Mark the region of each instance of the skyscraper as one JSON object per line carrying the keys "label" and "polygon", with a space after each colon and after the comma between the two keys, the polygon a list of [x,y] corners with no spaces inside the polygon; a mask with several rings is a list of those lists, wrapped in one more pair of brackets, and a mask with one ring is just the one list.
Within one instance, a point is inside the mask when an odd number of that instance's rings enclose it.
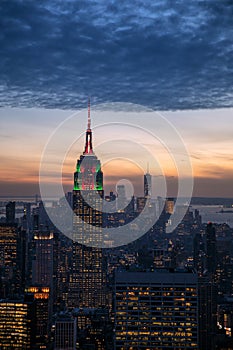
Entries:
{"label": "skyscraper", "polygon": [[117,210],[122,211],[123,211],[126,205],[126,195],[125,186],[123,185],[118,185],[117,188]]}
{"label": "skyscraper", "polygon": [[34,258],[32,262],[32,285],[39,285],[45,287],[51,287],[53,280],[53,245],[54,237],[53,233],[48,230],[42,231],[34,231],[34,236],[33,241],[35,252]]}
{"label": "skyscraper", "polygon": [[11,224],[13,224],[15,221],[15,202],[10,201],[10,202],[7,203],[6,208],[6,223]]}
{"label": "skyscraper", "polygon": [[101,246],[102,248],[102,200],[104,195],[103,190],[103,175],[100,162],[94,153],[92,142],[92,135],[90,113],[90,101],[88,107],[88,124],[86,132],[86,139],[84,151],[78,160],[74,177],[73,202],[73,262],[71,279],[70,284],[70,299],[69,304],[73,307],[84,307],[95,308],[104,304],[104,289],[103,260]]}
{"label": "skyscraper", "polygon": [[217,332],[217,288],[215,284],[210,280],[208,276],[206,277],[200,277],[198,282],[199,286],[199,303],[198,307],[199,311],[199,350],[215,349],[215,336]]}
{"label": "skyscraper", "polygon": [[207,225],[206,230],[206,256],[207,254],[206,261],[206,266],[209,274],[210,274],[213,276],[216,270],[217,260],[216,262],[217,257],[216,242],[216,236],[215,229],[212,223],[210,221]]}
{"label": "skyscraper", "polygon": [[152,193],[152,181],[150,173],[149,175],[149,170],[147,170],[147,172],[144,176],[144,196],[150,198]]}
{"label": "skyscraper", "polygon": [[58,319],[56,320],[55,329],[55,350],[75,350],[76,348],[76,334],[77,326],[76,322],[77,320],[76,318],[72,318],[65,314],[63,315],[59,315]]}
{"label": "skyscraper", "polygon": [[115,349],[198,349],[198,282],[196,274],[188,273],[177,273],[161,272],[156,272],[116,272],[115,277],[114,299],[115,315]]}
{"label": "skyscraper", "polygon": [[33,234],[32,247],[32,259],[31,266],[32,264],[31,280],[25,291],[34,295],[36,310],[36,344],[38,347],[49,341],[52,318],[52,307],[55,301],[55,297],[57,292],[54,286],[56,286],[55,281],[55,269],[57,260],[54,251],[56,245],[57,235],[50,231],[48,227],[44,227],[40,224],[40,230],[34,230]]}
{"label": "skyscraper", "polygon": [[0,349],[10,350],[13,349],[21,349],[30,350],[34,344],[35,330],[34,319],[35,321],[35,310],[33,301],[27,302],[19,300],[15,301],[5,300],[0,300]]}
{"label": "skyscraper", "polygon": [[30,286],[25,289],[26,297],[33,297],[34,301],[35,309],[34,328],[35,326],[35,343],[39,349],[43,344],[48,344],[50,335],[51,321],[51,300],[50,296],[51,292],[49,287]]}
{"label": "skyscraper", "polygon": [[22,255],[25,250],[25,245],[24,232],[19,229],[16,224],[0,224],[0,289],[0,298],[13,298],[21,292],[22,284],[22,275],[25,276],[24,265],[24,258]]}

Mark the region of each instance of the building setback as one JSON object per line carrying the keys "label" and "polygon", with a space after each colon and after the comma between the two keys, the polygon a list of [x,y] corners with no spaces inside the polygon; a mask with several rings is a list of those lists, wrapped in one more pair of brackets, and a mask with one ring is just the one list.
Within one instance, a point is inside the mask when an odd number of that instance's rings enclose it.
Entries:
{"label": "building setback", "polygon": [[88,124],[86,132],[86,139],[84,151],[78,160],[74,177],[73,202],[73,261],[71,278],[70,283],[70,295],[68,303],[70,307],[74,307],[97,308],[105,304],[105,293],[104,289],[105,281],[105,276],[103,271],[102,236],[102,224],[103,220],[102,207],[102,201],[104,196],[103,187],[103,175],[100,162],[94,153],[92,145],[92,135],[90,115],[90,102],[88,108]]}

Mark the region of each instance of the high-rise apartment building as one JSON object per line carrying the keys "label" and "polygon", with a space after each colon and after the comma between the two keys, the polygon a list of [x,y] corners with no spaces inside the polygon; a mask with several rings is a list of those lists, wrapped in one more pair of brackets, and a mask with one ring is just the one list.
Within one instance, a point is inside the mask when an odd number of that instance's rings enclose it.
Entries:
{"label": "high-rise apartment building", "polygon": [[198,349],[198,283],[196,274],[188,273],[148,272],[116,272],[115,277],[114,306],[115,310],[115,349],[154,349],[158,350],[163,349]]}

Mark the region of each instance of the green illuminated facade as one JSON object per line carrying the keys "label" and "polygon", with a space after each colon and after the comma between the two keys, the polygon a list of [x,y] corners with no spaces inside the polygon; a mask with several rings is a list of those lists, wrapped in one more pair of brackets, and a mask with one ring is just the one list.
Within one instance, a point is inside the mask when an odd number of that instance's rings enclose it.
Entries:
{"label": "green illuminated facade", "polygon": [[93,153],[87,154],[84,153],[77,161],[76,171],[74,174],[74,190],[91,190],[102,191],[103,189],[103,174],[101,170],[101,166],[100,162],[97,158]]}

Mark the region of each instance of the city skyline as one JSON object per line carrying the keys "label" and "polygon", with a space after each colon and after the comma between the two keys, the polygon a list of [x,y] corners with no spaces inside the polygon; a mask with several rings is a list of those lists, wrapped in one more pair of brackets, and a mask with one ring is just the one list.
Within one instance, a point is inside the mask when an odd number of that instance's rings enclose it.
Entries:
{"label": "city skyline", "polygon": [[[163,114],[179,133],[190,155],[194,174],[194,196],[233,197],[232,180],[233,176],[232,139],[233,130],[232,121],[233,110],[232,97],[232,4],[227,0],[222,2],[206,1],[172,2],[168,0],[152,3],[139,0],[133,5],[114,1],[85,1],[78,3],[73,0],[64,3],[59,0],[32,3],[13,0],[14,7],[5,2],[1,4],[0,20],[2,24],[0,79],[0,133],[1,159],[0,194],[5,195],[32,195],[39,193],[38,176],[42,152],[50,136],[61,122],[75,112],[86,108],[88,96],[90,96],[93,107],[101,112],[101,106],[107,104],[108,109],[102,108],[103,118],[93,116],[94,127],[103,122],[118,122],[118,110],[125,109],[125,121],[129,119],[134,123],[132,116],[128,117],[132,111],[138,119],[137,110],[152,110]],[[105,155],[98,150],[98,156],[103,163],[105,190],[114,190],[118,180],[128,174],[135,185],[135,194],[143,194],[143,175],[146,171],[147,159],[137,167],[121,162],[120,166],[104,161]],[[72,171],[77,154],[83,149],[77,145],[64,163],[63,176],[66,191],[72,189]],[[176,166],[164,158],[162,165],[168,184],[168,195],[176,195]],[[158,129],[152,116],[146,117],[145,128],[156,134]],[[77,138],[85,131],[84,116],[76,128]],[[152,163],[150,169],[153,176],[161,176]],[[153,155],[161,155],[156,143]],[[115,149],[108,146],[108,151],[116,155]],[[148,140],[142,138],[141,144],[146,145]],[[60,151],[58,146],[53,163]],[[74,131],[66,129],[63,134]],[[95,131],[95,142],[99,141]]]}
{"label": "city skyline", "polygon": [[[233,145],[231,137],[233,129],[230,122],[232,114],[232,109],[223,109],[219,110],[177,111],[167,111],[161,113],[176,129],[180,135],[189,153],[194,175],[194,196],[213,197],[233,197],[233,190],[231,184],[233,172],[233,168],[231,150]],[[65,121],[75,111],[32,109],[2,109],[0,112],[2,128],[1,135],[1,162],[2,166],[1,177],[1,195],[32,195],[39,193],[38,182],[39,168],[43,150],[49,138],[59,124]],[[133,182],[135,194],[140,196],[143,191],[143,176],[146,171],[147,164],[149,161],[150,173],[155,177],[161,175],[148,157],[143,163],[135,154],[131,155],[132,163],[125,159],[117,159],[116,145],[109,146],[107,153],[113,154],[113,160],[104,162],[106,150],[102,149],[97,150],[98,157],[102,160],[103,167],[105,175],[104,180],[104,188],[107,193],[111,190],[115,191],[116,185],[119,180],[127,178]],[[145,126],[148,131],[149,127],[156,134],[156,122],[153,123],[153,114],[140,106],[131,104],[116,105],[113,109],[110,104],[105,111],[102,105],[93,106],[93,124],[94,128],[103,123],[116,121],[119,113],[115,109],[119,107],[125,110],[126,119],[131,123],[139,117],[143,110],[143,116],[146,120]],[[72,169],[75,163],[75,157],[82,150],[81,141],[85,126],[87,108],[77,112],[77,142],[68,151],[67,157],[64,161],[63,172],[64,187],[66,191],[72,190]],[[167,179],[168,189],[167,196],[174,196],[176,192],[176,182],[177,172],[174,165],[163,152],[159,144],[150,145],[152,152],[156,159],[160,155],[160,163],[162,158],[162,169]],[[103,142],[106,136],[100,131],[94,140],[94,144]],[[144,138],[138,141],[143,145],[147,145],[148,141]],[[113,134],[118,132],[116,125],[114,132],[110,129]],[[69,131],[67,128],[63,130],[67,135]],[[53,181],[57,182],[55,173]],[[52,163],[56,162],[55,155]],[[108,140],[112,139],[110,133]]]}
{"label": "city skyline", "polygon": [[0,164],[0,349],[65,350],[181,349],[216,350],[233,349],[233,122],[233,59],[233,0],[166,0],[129,2],[120,0],[53,0],[33,1],[12,0],[0,2]]}

